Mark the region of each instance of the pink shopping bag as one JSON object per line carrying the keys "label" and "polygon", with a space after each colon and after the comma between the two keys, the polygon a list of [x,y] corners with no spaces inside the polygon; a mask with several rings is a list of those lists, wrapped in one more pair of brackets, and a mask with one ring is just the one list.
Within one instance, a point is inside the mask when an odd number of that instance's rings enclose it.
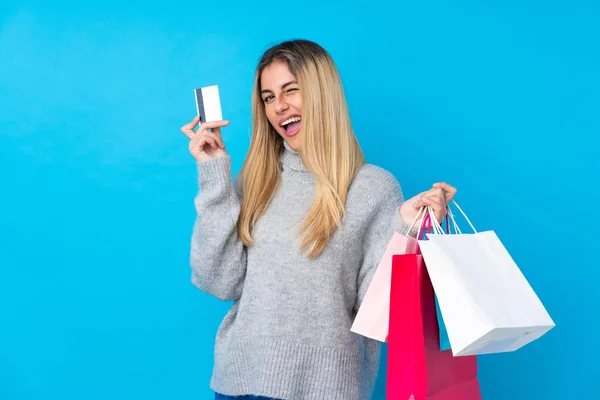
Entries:
{"label": "pink shopping bag", "polygon": [[422,256],[418,254],[393,255],[391,283],[388,345],[387,400],[481,400],[480,388],[477,376],[477,356],[454,357],[451,350],[442,351],[439,347],[439,336],[433,289]]}
{"label": "pink shopping bag", "polygon": [[413,254],[417,252],[418,244],[417,239],[395,232],[387,247],[385,252],[381,259],[353,323],[351,327],[351,331],[378,341],[385,342],[388,336],[389,314],[392,262],[392,257],[396,254]]}

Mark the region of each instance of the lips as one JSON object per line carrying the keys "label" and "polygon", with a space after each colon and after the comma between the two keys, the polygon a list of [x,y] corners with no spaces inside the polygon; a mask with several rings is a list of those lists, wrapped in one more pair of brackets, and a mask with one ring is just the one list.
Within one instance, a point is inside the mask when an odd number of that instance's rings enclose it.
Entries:
{"label": "lips", "polygon": [[297,115],[290,115],[292,116],[287,116],[279,120],[279,125],[284,129],[286,136],[292,136],[296,135],[299,131],[301,126],[301,116]]}
{"label": "lips", "polygon": [[278,122],[280,126],[282,126],[286,124],[287,122],[291,122],[291,120],[294,120],[301,119],[301,116],[297,114],[293,114],[281,118]]}
{"label": "lips", "polygon": [[284,127],[286,135],[291,136],[293,136],[297,134],[300,130],[301,125],[301,121],[296,121],[298,122],[294,122],[290,123]]}

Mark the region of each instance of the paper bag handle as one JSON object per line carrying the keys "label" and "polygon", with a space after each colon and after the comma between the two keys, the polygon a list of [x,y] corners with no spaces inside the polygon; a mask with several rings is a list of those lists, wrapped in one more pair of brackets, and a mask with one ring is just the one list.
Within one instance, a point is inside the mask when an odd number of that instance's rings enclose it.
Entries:
{"label": "paper bag handle", "polygon": [[[446,235],[450,233],[450,226],[448,218],[452,220],[452,224],[456,233],[460,235],[462,232],[459,228],[453,213],[449,206],[446,206],[446,233],[442,228],[442,227],[435,216],[435,213],[432,208],[428,206],[427,208],[428,220],[433,229],[434,233],[441,235]],[[471,221],[465,212],[460,207],[456,201],[452,200],[454,204],[460,211],[467,221],[473,230],[474,233],[477,233],[477,231],[471,222]]]}
{"label": "paper bag handle", "polygon": [[[456,234],[463,234],[457,223],[449,205],[447,205],[446,210],[447,210],[446,217],[446,231],[445,233],[435,216],[433,209],[429,206],[421,208],[409,228],[404,234],[404,236],[408,236],[411,231],[420,217],[421,221],[419,225],[419,230],[417,234],[417,238],[421,237],[421,233],[425,228],[424,223],[429,222],[428,229],[429,230],[433,229],[435,233],[443,235],[444,234],[450,234],[450,228],[449,219],[451,220]],[[475,234],[477,231],[472,223],[466,214],[453,198],[452,202],[461,213],[472,229]]]}
{"label": "paper bag handle", "polygon": [[417,239],[420,237],[425,230],[425,223],[429,222],[428,228],[427,228],[430,232],[432,228],[430,220],[428,222],[429,217],[425,211],[427,209],[423,206],[418,212],[408,230],[402,235],[407,236],[408,236],[411,230],[412,230],[416,223],[419,218],[422,218],[420,219],[419,228],[417,234]]}
{"label": "paper bag handle", "polygon": [[[451,200],[461,213],[472,229],[474,233],[477,233],[477,231],[472,223],[466,214],[458,204],[455,200]],[[457,226],[456,221],[455,222],[454,217],[451,213],[450,216],[452,219],[455,226]]]}
{"label": "paper bag handle", "polygon": [[[435,233],[440,234],[445,234],[439,223],[435,217],[433,209],[430,207],[428,207],[428,212],[433,223]],[[452,221],[454,227],[457,234],[462,234],[460,229],[449,206],[447,206],[447,215]],[[464,217],[472,229],[475,234],[477,231],[466,214],[454,199],[452,201]],[[449,225],[448,222],[447,220],[447,225]]]}

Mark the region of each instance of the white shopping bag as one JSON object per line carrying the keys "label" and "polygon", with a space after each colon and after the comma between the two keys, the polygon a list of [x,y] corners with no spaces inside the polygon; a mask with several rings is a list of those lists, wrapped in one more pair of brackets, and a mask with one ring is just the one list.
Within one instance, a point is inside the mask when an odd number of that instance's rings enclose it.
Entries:
{"label": "white shopping bag", "polygon": [[[428,240],[419,240],[419,246],[435,291],[452,350],[454,356],[460,356],[495,353],[514,351],[539,338],[555,326],[544,306],[496,234],[492,231],[478,233],[460,207],[455,203],[474,231],[474,234],[445,234],[430,211],[431,218],[435,226],[435,233],[427,233]],[[449,216],[454,219],[450,211]]]}

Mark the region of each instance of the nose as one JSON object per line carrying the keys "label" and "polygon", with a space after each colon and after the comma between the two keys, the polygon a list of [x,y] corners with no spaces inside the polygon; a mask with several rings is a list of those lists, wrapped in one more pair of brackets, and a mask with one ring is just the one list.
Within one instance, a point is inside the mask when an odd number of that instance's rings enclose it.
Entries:
{"label": "nose", "polygon": [[289,104],[288,106],[285,96],[282,96],[276,99],[275,109],[277,113],[282,113],[288,109],[289,108]]}

